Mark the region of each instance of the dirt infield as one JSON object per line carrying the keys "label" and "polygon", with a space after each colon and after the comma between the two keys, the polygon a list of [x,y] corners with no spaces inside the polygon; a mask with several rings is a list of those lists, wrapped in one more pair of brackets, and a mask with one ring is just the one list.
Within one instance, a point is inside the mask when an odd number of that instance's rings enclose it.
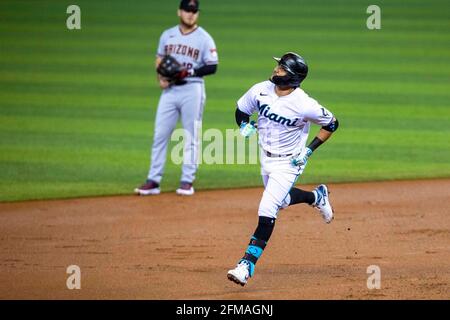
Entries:
{"label": "dirt infield", "polygon": [[[297,205],[280,212],[272,238],[257,266],[255,275],[244,288],[226,280],[226,273],[242,255],[257,223],[257,209],[262,192],[262,188],[199,192],[193,197],[180,197],[170,193],[149,197],[127,196],[0,204],[0,299],[331,299],[450,299],[450,179],[329,185],[337,218],[329,225],[324,224],[317,211],[305,205]],[[81,290],[68,290],[66,267],[77,264],[81,269]],[[381,269],[381,289],[367,289],[367,267],[375,264]]]}

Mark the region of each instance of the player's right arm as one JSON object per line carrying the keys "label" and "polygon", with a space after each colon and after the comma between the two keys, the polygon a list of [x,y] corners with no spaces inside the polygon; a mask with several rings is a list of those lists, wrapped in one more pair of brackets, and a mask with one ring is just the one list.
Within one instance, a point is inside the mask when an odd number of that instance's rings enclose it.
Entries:
{"label": "player's right arm", "polygon": [[[159,41],[158,46],[156,53],[155,66],[155,72],[162,60],[162,58],[166,53],[165,48],[166,40],[168,37],[168,29],[161,34]],[[159,85],[161,89],[165,89],[170,85],[169,81],[156,72],[157,76],[157,82]]]}
{"label": "player's right arm", "polygon": [[255,85],[249,89],[237,102],[237,107],[235,113],[236,123],[240,126],[243,122],[248,123],[251,115],[258,110],[258,104],[255,93],[257,91],[255,87],[258,85]]}
{"label": "player's right arm", "polygon": [[235,119],[238,126],[240,126],[243,122],[245,123],[249,123],[250,115],[242,111],[237,107],[235,113]]}
{"label": "player's right arm", "polygon": [[238,108],[236,108],[235,116],[236,120],[236,122],[240,128],[240,132],[242,136],[247,137],[248,137],[254,134],[257,130],[257,126],[254,121],[250,121],[250,117],[251,115],[246,114],[248,113],[243,112]]}
{"label": "player's right arm", "polygon": [[[166,89],[169,85],[169,81],[156,72],[157,76],[157,81],[161,89]],[[162,58],[159,56],[157,56],[155,62],[155,70],[156,70],[161,62]]]}
{"label": "player's right arm", "polygon": [[258,105],[254,91],[255,91],[255,86],[253,86],[239,99],[237,103],[237,107],[235,111],[235,119],[237,124],[240,128],[240,131],[243,136],[248,137],[255,133],[256,133],[256,128],[257,126],[254,121],[250,122],[250,118],[252,114],[258,110]]}

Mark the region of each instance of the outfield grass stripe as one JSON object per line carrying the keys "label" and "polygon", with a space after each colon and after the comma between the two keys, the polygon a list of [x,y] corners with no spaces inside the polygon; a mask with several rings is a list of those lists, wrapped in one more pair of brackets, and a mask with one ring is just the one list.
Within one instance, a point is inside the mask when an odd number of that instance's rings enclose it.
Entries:
{"label": "outfield grass stripe", "polygon": [[[412,107],[427,104],[431,107],[435,105],[441,106],[448,99],[447,95],[434,95],[432,100],[429,95],[417,95],[413,96],[405,94],[385,95],[375,92],[371,92],[363,93],[352,90],[346,91],[334,91],[330,88],[315,88],[309,85],[306,91],[318,100],[326,105],[331,105],[337,103],[350,103],[353,105],[363,105],[368,101],[381,105],[386,104],[403,105]],[[0,99],[31,99],[35,97],[42,99],[48,98],[54,101],[58,101],[63,105],[68,101],[73,101],[71,103],[78,101],[89,103],[90,99],[98,100],[103,99],[111,104],[112,107],[121,107],[125,108],[129,105],[135,105],[149,106],[156,109],[156,104],[150,100],[151,95],[143,95],[139,97],[132,95],[125,91],[119,95],[110,95],[107,92],[102,95],[96,95],[92,93],[81,95],[75,91],[67,92],[58,92],[54,90],[50,92],[30,92],[24,93],[17,90],[17,92],[0,93]],[[210,94],[216,99],[223,99],[225,103],[219,104],[230,108],[234,107],[238,98],[246,91],[244,90],[223,89],[219,90],[210,90]],[[211,98],[207,101],[207,105],[214,106],[213,100]],[[155,92],[153,99],[160,96]],[[249,88],[251,84],[248,84],[244,87]]]}
{"label": "outfield grass stripe", "polygon": [[[11,65],[7,68],[1,67],[2,72],[0,76],[0,80],[5,82],[9,79],[17,81],[23,81],[27,79],[30,81],[43,82],[40,80],[51,81],[56,78],[62,83],[67,83],[73,81],[77,81],[81,83],[88,83],[104,80],[104,83],[115,82],[123,82],[123,75],[129,77],[131,83],[144,83],[151,91],[157,86],[156,77],[154,71],[136,67],[130,75],[130,68],[108,68],[93,70],[90,68],[82,68],[71,65],[55,68],[54,65],[48,68],[39,65],[39,70],[33,70],[21,64],[19,65]],[[387,71],[374,67],[368,70],[364,70],[353,67],[347,70],[346,65],[341,65],[337,66],[332,64],[325,66],[320,61],[305,83],[305,84],[320,79],[327,79],[331,81],[358,81],[362,80],[367,81],[379,81],[388,77],[390,82],[395,83],[415,84],[420,87],[424,82],[428,85],[435,83],[440,85],[446,83],[450,80],[450,74],[444,70],[440,73],[436,73],[430,74],[427,69],[408,69],[404,66],[402,67],[410,72],[399,73],[392,70]],[[226,87],[231,87],[238,88],[238,84],[233,84],[230,80],[233,78],[231,74],[232,68],[229,66],[221,66],[220,75]],[[219,84],[211,78],[206,81],[208,88],[213,82],[213,87],[219,87]],[[67,73],[71,74],[72,78],[67,78]],[[413,75],[418,77],[411,77]]]}
{"label": "outfield grass stripe", "polygon": [[[162,25],[176,25],[177,21],[174,18],[164,22],[158,23],[147,21],[140,24],[129,24],[122,26],[113,21],[107,22],[103,24],[95,23],[84,23],[83,27],[79,34],[75,35],[66,29],[63,20],[58,24],[50,23],[48,24],[44,23],[34,24],[28,21],[11,21],[7,28],[0,27],[0,34],[7,36],[26,34],[30,36],[37,35],[41,35],[46,38],[55,37],[77,38],[87,36],[96,36],[102,38],[110,35],[111,40],[121,38],[127,35],[138,37],[150,36],[159,38],[160,34],[163,30]],[[256,31],[251,29],[244,29],[250,24],[256,25],[263,34],[267,32],[274,33],[273,27],[278,23],[282,27],[296,27],[298,33],[326,33],[327,29],[329,34],[336,34],[341,37],[345,37],[345,34],[339,34],[343,31],[368,33],[365,23],[366,16],[362,15],[354,18],[340,19],[335,19],[331,18],[324,21],[318,21],[311,19],[305,18],[300,21],[283,22],[277,18],[267,21],[267,18],[262,25],[260,20],[249,21],[237,16],[234,22],[227,21],[226,23],[222,22],[210,21],[202,24],[212,34],[224,34],[231,32],[238,36],[249,33],[256,33]],[[407,37],[413,37],[417,35],[405,33],[409,29],[414,29],[419,37],[432,32],[443,33],[450,28],[446,25],[448,18],[442,19],[432,17],[428,20],[422,20],[416,23],[408,18],[403,19],[395,18],[391,20],[383,20],[383,28],[388,30],[377,31],[385,35],[398,34],[400,38]],[[245,20],[245,25],[241,22]]]}
{"label": "outfield grass stripe", "polygon": [[[442,62],[450,57],[450,53],[446,45],[450,40],[450,38],[443,41],[442,46],[432,42],[416,44],[416,40],[408,41],[398,41],[392,40],[392,42],[383,41],[383,45],[378,41],[349,41],[343,44],[342,41],[337,41],[333,53],[340,57],[349,57],[348,53],[351,48],[351,57],[363,55],[367,58],[377,58],[380,52],[389,52],[392,60],[399,60],[411,57],[422,60],[426,63],[435,63],[434,58],[440,59]],[[41,56],[46,59],[50,59],[61,56],[61,54],[67,54],[66,58],[68,61],[77,59],[82,61],[85,54],[89,52],[93,49],[88,46],[81,46],[77,44],[71,44],[67,42],[62,48],[60,44],[52,46],[18,45],[3,47],[1,56],[4,61],[12,62],[19,61],[24,58],[31,58],[21,54],[25,51],[34,51],[33,55]],[[142,58],[146,57],[148,61],[153,62],[156,55],[156,48],[141,46],[128,46],[119,43],[115,44],[108,43],[102,44],[96,44],[92,46],[98,51],[97,55],[99,59],[105,56],[105,52],[112,50],[114,51],[107,53],[115,58],[122,58],[129,57]],[[301,50],[307,54],[311,50],[310,47],[314,47],[314,51],[327,53],[330,43],[314,44],[312,39],[308,43],[306,39],[302,43]],[[292,38],[285,34],[280,40],[286,40]],[[434,46],[433,51],[428,53],[427,46]],[[416,57],[423,54],[423,57]]]}
{"label": "outfield grass stripe", "polygon": [[98,105],[102,105],[113,108],[122,108],[126,109],[130,106],[140,106],[145,107],[154,106],[151,108],[156,108],[156,102],[161,92],[155,93],[153,96],[151,93],[139,97],[135,95],[130,95],[125,92],[118,95],[102,94],[98,93],[96,94],[78,93],[64,94],[56,92],[54,93],[36,93],[24,92],[20,93],[2,92],[0,94],[1,101],[21,101],[25,104],[29,101],[50,101],[55,104],[60,104],[60,108],[67,104],[72,105],[82,104],[87,106]]}
{"label": "outfield grass stripe", "polygon": [[[274,13],[263,17],[259,16],[255,18],[247,13],[239,14],[234,13],[226,20],[222,19],[223,13],[212,14],[206,18],[201,18],[203,27],[220,33],[225,27],[227,31],[240,34],[260,30],[271,32],[275,32],[273,27],[277,24],[283,27],[298,27],[297,32],[308,31],[323,31],[328,29],[330,33],[336,33],[346,28],[352,31],[356,28],[359,30],[369,32],[366,27],[366,20],[368,16],[365,12],[365,8],[361,7],[357,12],[349,12],[347,16],[331,15],[324,19],[318,19],[313,15],[304,15],[299,19],[291,19],[287,16],[281,19]],[[82,34],[90,33],[100,36],[111,33],[111,38],[122,37],[127,34],[133,35],[137,37],[151,34],[158,37],[164,29],[164,25],[176,25],[177,19],[173,17],[153,18],[149,19],[148,16],[121,24],[116,15],[113,19],[106,16],[102,17],[97,16],[95,20],[83,18]],[[2,17],[5,24],[0,25],[0,34],[16,34],[21,33],[36,34],[40,33],[46,36],[63,35],[67,37],[74,36],[65,27],[65,20],[61,18],[61,12],[52,16],[47,16],[45,21],[37,21],[27,17],[7,17],[2,13]],[[414,20],[410,16],[400,15],[391,11],[388,16],[385,11],[382,30],[387,33],[406,31],[412,28],[421,36],[430,30],[441,31],[448,30],[448,16],[427,15],[423,13],[420,19]],[[255,25],[258,29],[244,28],[249,25]],[[323,17],[324,11],[318,13]],[[123,19],[130,19],[127,15]]]}
{"label": "outfield grass stripe", "polygon": [[[28,133],[51,133],[66,134],[77,133],[81,136],[88,134],[98,134],[118,136],[127,135],[131,136],[148,135],[153,134],[153,125],[148,121],[143,120],[139,122],[135,119],[133,128],[125,131],[117,127],[127,123],[127,121],[118,122],[118,119],[106,119],[101,121],[101,125],[98,125],[98,120],[91,120],[80,118],[60,117],[56,118],[25,116],[0,116],[0,124],[3,126],[2,135]],[[377,119],[378,127],[374,121],[353,119],[346,117],[341,118],[342,125],[346,132],[339,135],[344,139],[351,139],[353,141],[364,141],[368,143],[382,139],[394,143],[398,140],[413,144],[419,140],[433,140],[445,146],[450,146],[448,138],[448,128],[441,131],[436,131],[435,127],[440,122],[424,121],[420,123],[420,133],[418,133],[418,125],[402,121],[402,117],[396,120],[392,120],[387,117],[383,119]],[[235,129],[234,125],[232,121],[213,126],[220,130]]]}
{"label": "outfield grass stripe", "polygon": [[[425,56],[407,60],[399,54],[397,55],[389,55],[388,59],[383,60],[383,69],[377,62],[376,55],[369,57],[362,55],[354,56],[345,55],[345,53],[333,55],[323,53],[319,51],[308,53],[314,58],[309,60],[316,70],[338,70],[346,72],[365,73],[374,72],[378,74],[383,73],[387,75],[394,73],[433,76],[434,74],[450,76],[450,65],[445,62],[449,58],[435,59],[429,59]],[[38,66],[31,60],[33,56],[25,55],[17,55],[11,56],[2,63],[0,61],[0,70],[15,70],[14,65],[20,65],[26,70],[34,70],[39,71],[46,68],[53,70],[63,70],[67,67],[67,73],[86,70],[97,71],[110,71],[126,72],[127,68],[131,71],[145,72],[154,77],[154,73],[153,56],[146,57],[131,61],[124,59],[123,55],[117,56],[110,56],[102,59],[101,55],[86,59],[75,56],[68,56],[62,57],[58,55],[51,56],[43,54],[36,54],[36,58],[42,58],[41,62]],[[267,59],[257,59],[250,61],[244,65],[240,64],[237,55],[228,53],[225,57],[221,58],[225,60],[219,63],[219,67],[218,74],[225,75],[234,75],[237,68],[253,74],[259,73],[267,75],[274,66],[271,60]],[[331,57],[339,59],[339,63],[330,62]],[[263,69],[256,68],[259,64],[267,67]],[[207,79],[206,82],[213,82],[213,79]],[[417,64],[420,64],[421,68],[416,68]],[[5,65],[6,61],[9,63],[7,67]],[[359,61],[355,61],[357,56]],[[313,74],[315,70],[310,71]],[[354,64],[351,63],[353,58]]]}
{"label": "outfield grass stripe", "polygon": [[[130,98],[128,105],[134,105],[136,101],[147,105],[160,95],[160,91],[152,81],[141,80],[137,79],[127,84],[118,79],[108,81],[109,85],[102,84],[100,79],[95,78],[77,82],[72,82],[68,80],[59,82],[50,80],[41,81],[37,79],[32,81],[9,81],[0,79],[3,88],[0,92],[0,98],[5,101],[14,101],[19,97],[21,86],[27,85],[28,89],[23,95],[23,101],[34,101],[30,98],[42,94],[48,97],[51,102],[58,101],[66,97],[68,105],[78,103],[86,104],[85,98],[95,95],[94,90],[98,89],[99,97],[107,99],[117,98],[118,102],[113,104],[123,103],[126,97]],[[434,103],[441,101],[443,105],[449,105],[447,97],[450,93],[445,90],[445,80],[437,78],[430,81],[426,77],[421,80],[428,83],[421,87],[416,81],[393,81],[382,83],[377,76],[364,75],[353,77],[349,74],[341,77],[335,75],[328,77],[332,79],[323,82],[319,81],[323,76],[315,75],[305,84],[303,89],[308,92],[339,93],[344,97],[350,98],[364,93],[385,96],[379,98],[387,98],[391,95],[400,97],[409,94],[424,98],[431,95],[429,102]],[[210,98],[233,100],[239,98],[251,85],[251,81],[258,82],[265,79],[264,75],[256,76],[251,75],[248,79],[232,84],[232,78],[223,77],[231,82],[226,86],[222,86],[217,82],[210,82],[206,85],[214,95]],[[103,104],[103,99],[96,102],[90,101],[90,105]],[[79,94],[81,89],[84,94]],[[335,87],[330,88],[331,84]]]}
{"label": "outfield grass stripe", "polygon": [[[132,50],[127,48],[123,48],[114,52],[107,52],[108,50],[100,50],[93,52],[87,56],[87,52],[96,48],[83,47],[78,49],[70,50],[66,48],[42,48],[31,53],[24,48],[8,49],[3,50],[1,55],[3,62],[14,63],[19,63],[31,59],[40,59],[43,63],[47,62],[62,63],[73,63],[99,65],[114,64],[135,66],[137,65],[149,67],[153,65],[156,54],[156,50]],[[436,47],[434,53],[427,54],[427,49],[423,47],[402,48],[397,46],[383,48],[381,45],[368,45],[362,48],[356,45],[350,44],[336,46],[332,54],[340,60],[350,62],[359,59],[371,60],[376,61],[382,53],[388,54],[387,61],[396,62],[403,64],[407,63],[418,62],[432,66],[438,64],[444,64],[450,56],[445,48]],[[307,54],[303,54],[309,57],[312,53],[317,54],[317,57],[326,57],[330,58],[329,46],[322,44],[317,44],[314,49],[310,48],[314,43],[303,43],[298,49]],[[239,57],[239,50],[248,50],[255,47],[251,44],[243,44],[240,49],[238,48],[228,51],[223,55],[219,55],[219,59],[226,57],[231,58]],[[256,59],[265,57],[263,53],[259,53],[254,55]],[[276,52],[277,45],[270,52]],[[410,57],[413,59],[412,61],[404,60]],[[286,44],[280,44],[280,49]]]}
{"label": "outfield grass stripe", "polygon": [[450,113],[450,105],[445,101],[446,104],[430,107],[428,104],[412,106],[398,105],[393,104],[389,105],[384,105],[374,104],[370,102],[367,102],[363,105],[359,105],[357,108],[354,104],[344,103],[334,104],[333,108],[338,108],[343,113],[350,115],[359,116],[361,107],[365,109],[363,110],[372,116],[370,117],[390,117],[391,113],[401,112],[402,116],[412,120],[445,119]]}
{"label": "outfield grass stripe", "polygon": [[[14,99],[14,95],[10,95],[4,100],[0,106],[0,114],[14,114],[14,112],[23,112],[23,110],[28,110],[32,114],[38,113],[45,116],[58,115],[59,113],[68,114],[73,114],[82,113],[86,116],[99,117],[114,117],[117,113],[121,117],[145,110],[147,112],[155,111],[158,96],[141,98],[127,99],[120,101],[115,101],[121,97],[113,97],[109,96],[104,99],[99,99],[93,102],[91,96],[82,96],[78,99],[71,101],[66,100],[64,104],[64,108],[61,107],[61,102],[56,99],[35,99],[41,96],[39,95],[29,95],[26,100],[25,97]],[[86,108],[89,112],[86,114]]]}
{"label": "outfield grass stripe", "polygon": [[[86,93],[90,93],[95,94],[96,91],[115,94],[119,94],[125,90],[129,94],[147,96],[149,86],[148,82],[142,79],[129,79],[128,83],[122,79],[106,82],[102,79],[97,79],[93,81],[84,80],[83,82],[67,79],[63,81],[56,79],[47,78],[44,80],[31,81],[28,79],[13,80],[0,78],[0,84],[3,90],[9,92],[22,92],[22,86],[28,87],[28,93],[38,92],[39,93],[51,92],[66,93],[76,93],[82,90]],[[409,95],[431,96],[445,100],[450,98],[450,92],[446,83],[437,84],[435,83],[430,84],[424,83],[420,86],[420,92],[418,92],[419,87],[418,83],[404,83],[392,81],[366,80],[363,85],[359,80],[352,81],[348,80],[340,82],[318,79],[308,85],[311,90],[321,90],[328,87],[327,92],[342,93],[351,93],[356,92],[359,94],[382,94],[386,96],[395,95],[400,96]]]}
{"label": "outfield grass stripe", "polygon": [[[388,42],[414,40],[429,43],[444,43],[449,37],[450,26],[440,29],[431,27],[419,28],[415,25],[410,26],[415,28],[415,33],[409,33],[392,27],[380,30],[374,33],[366,28],[364,23],[359,29],[351,26],[346,30],[329,31],[330,25],[323,28],[305,28],[286,30],[281,34],[272,28],[250,29],[241,30],[244,26],[234,24],[223,30],[223,26],[212,26],[208,28],[214,36],[219,36],[224,38],[233,37],[237,39],[244,37],[253,36],[257,38],[269,38],[274,36],[285,37],[301,37],[302,41],[320,38],[336,42],[345,40],[349,42],[353,41],[368,41],[372,38],[381,39]],[[110,28],[89,28],[81,30],[76,34],[67,30],[63,31],[53,25],[46,28],[42,26],[29,26],[29,30],[26,29],[27,25],[22,23],[7,32],[0,32],[4,41],[2,45],[9,44],[24,44],[20,37],[26,37],[30,40],[26,45],[36,44],[34,45],[52,44],[51,40],[57,39],[64,42],[71,42],[84,45],[84,41],[88,44],[92,42],[118,44],[122,43],[129,46],[154,45],[159,38],[161,30],[155,31],[154,28],[131,27],[125,32],[123,27],[117,30]],[[438,25],[445,25],[449,21],[432,21]],[[134,41],[138,38],[145,42],[139,44]],[[15,38],[18,42],[14,42]]]}
{"label": "outfield grass stripe", "polygon": [[[369,30],[350,28],[344,33],[339,31],[332,32],[315,28],[311,30],[307,29],[298,31],[288,30],[282,34],[275,30],[269,29],[261,31],[251,30],[242,31],[238,26],[228,27],[226,32],[219,30],[215,31],[213,35],[219,35],[225,38],[239,38],[244,36],[267,37],[278,36],[282,38],[299,36],[304,41],[310,41],[319,39],[325,39],[329,42],[337,44],[342,41],[349,42],[366,43],[375,39],[381,39],[388,44],[399,43],[407,43],[412,40],[416,42],[427,44],[431,43],[436,44],[445,45],[449,38],[448,32],[450,28],[444,29],[440,31],[435,29],[425,29],[419,30],[412,34],[397,30],[379,31],[379,34],[373,35]],[[17,30],[2,34],[2,48],[13,45],[38,46],[57,46],[61,43],[55,43],[54,38],[58,38],[59,42],[76,46],[83,46],[91,44],[100,46],[129,47],[155,46],[154,42],[159,39],[159,33],[152,34],[147,31],[130,30],[130,32],[116,33],[112,30],[107,30],[104,35],[94,29],[80,31],[82,34],[75,36],[65,33],[51,35],[43,30],[36,33],[39,38],[32,38],[29,33],[18,33]],[[142,43],[136,42],[136,39],[142,39]],[[20,38],[26,35],[27,38]]]}
{"label": "outfield grass stripe", "polygon": [[[352,79],[365,79],[373,77],[380,79],[394,80],[399,79],[404,82],[415,82],[420,83],[432,81],[448,82],[450,78],[450,65],[439,62],[422,68],[413,68],[415,61],[400,62],[394,61],[383,61],[383,69],[377,64],[370,64],[366,59],[352,63],[343,61],[339,63],[330,62],[329,57],[322,54],[311,54],[310,64],[315,68],[310,73],[306,82],[324,77],[330,79],[336,78],[345,80],[345,77]],[[149,77],[149,87],[155,86],[155,73],[152,58],[140,59],[140,65],[114,64],[114,66],[105,64],[99,65],[93,63],[87,64],[83,62],[66,62],[55,63],[51,61],[42,62],[38,65],[29,59],[8,64],[0,62],[1,78],[9,73],[17,73],[19,77],[24,74],[28,75],[32,78],[48,73],[58,75],[62,74],[76,76],[81,80],[92,75],[108,75],[120,77]],[[234,78],[235,71],[239,66],[239,61],[232,55],[228,54],[220,64],[218,73],[225,87],[239,87],[245,80]],[[265,79],[274,65],[270,59],[255,59],[240,68],[252,74],[260,73]],[[205,79],[207,84],[218,82],[216,78]],[[228,81],[232,78],[236,79],[235,83]],[[257,67],[265,64],[266,68]]]}
{"label": "outfield grass stripe", "polygon": [[[0,115],[13,116],[11,117],[23,115],[34,116],[38,109],[41,116],[54,118],[65,117],[99,119],[129,119],[130,121],[136,119],[153,119],[156,108],[147,106],[139,105],[127,106],[127,109],[114,107],[108,104],[101,105],[97,104],[93,105],[89,100],[89,104],[83,104],[75,103],[72,105],[66,104],[65,108],[61,108],[60,104],[52,101],[41,101],[31,100],[25,104],[21,101],[11,101],[0,106]],[[348,103],[337,103],[330,106],[334,110],[336,114],[349,120],[366,125],[366,122],[371,122],[376,126],[378,120],[386,118],[391,119],[390,115],[394,109],[394,114],[401,114],[402,118],[396,119],[392,119],[392,122],[401,121],[406,124],[410,123],[403,121],[405,117],[411,121],[424,123],[436,126],[450,118],[450,106],[436,106],[431,109],[429,105],[420,105],[416,106],[404,105],[395,105],[389,106],[367,103],[355,105]],[[206,106],[204,128],[212,128],[217,126],[221,127],[234,125],[233,113],[234,107],[232,102],[228,103],[212,99],[211,106]],[[366,113],[371,115],[369,119],[361,121],[361,110]],[[450,129],[445,126],[440,126],[444,132]],[[215,116],[221,120],[214,120]],[[222,106],[228,106],[228,109],[223,108]],[[219,110],[216,106],[220,106]]]}
{"label": "outfield grass stripe", "polygon": [[7,132],[7,127],[10,130],[23,131],[30,131],[50,133],[78,133],[82,134],[89,133],[93,134],[124,135],[122,134],[137,135],[142,134],[149,126],[149,120],[145,119],[141,120],[135,119],[133,128],[128,128],[127,131],[121,128],[127,127],[128,120],[104,119],[99,123],[99,121],[94,119],[78,119],[58,117],[57,120],[50,117],[28,116],[15,116],[11,117],[5,116],[0,116],[0,125],[4,128],[1,132]]}
{"label": "outfield grass stripe", "polygon": [[[76,87],[82,85],[92,85],[101,87],[103,86],[107,87],[112,85],[122,87],[132,87],[136,88],[141,87],[149,89],[156,76],[148,74],[146,76],[138,75],[130,75],[125,79],[121,77],[113,77],[109,74],[96,73],[86,74],[82,74],[81,78],[68,78],[66,73],[40,73],[28,72],[24,73],[12,72],[3,72],[0,78],[0,84],[7,86],[16,86],[25,85],[29,87],[34,86],[38,87],[41,86],[54,85],[58,86],[67,85]],[[402,81],[395,81],[391,78],[388,83],[386,80],[377,78],[366,79],[363,85],[356,76],[353,80],[347,79],[337,82],[324,77],[319,77],[314,80],[314,87],[329,87],[333,86],[336,90],[352,88],[357,88],[359,91],[363,86],[365,90],[378,90],[383,89],[385,94],[394,93],[412,93],[417,94],[417,90],[420,86],[420,94],[425,94],[432,91],[441,94],[450,94],[447,82],[431,83],[415,81],[409,83]]]}
{"label": "outfield grass stripe", "polygon": [[[412,95],[400,88],[395,92],[390,88],[391,93],[383,90],[372,90],[360,88],[356,90],[350,87],[346,88],[320,87],[315,84],[309,84],[306,91],[320,101],[328,101],[331,103],[347,101],[354,104],[359,103],[363,104],[368,100],[382,104],[387,103],[399,104],[420,105],[427,103],[431,106],[435,104],[442,105],[443,102],[448,101],[449,93],[420,92],[420,94]],[[110,95],[109,99],[114,100],[115,97],[122,100],[114,101],[114,105],[119,106],[121,102],[124,108],[129,104],[124,96],[140,96],[145,105],[148,105],[145,99],[149,96],[145,87],[126,90],[122,87],[114,85],[107,86],[108,90],[102,90],[101,85],[96,87],[79,85],[80,86],[56,86],[52,87],[46,86],[39,87],[35,86],[28,88],[25,94],[20,87],[8,86],[4,85],[3,87],[8,89],[8,93],[0,93],[0,99],[6,99],[6,96],[19,98],[32,95],[37,96],[48,96],[50,99],[63,102],[70,98],[75,101],[80,98],[79,90],[86,92],[82,95],[86,98],[86,95],[100,97],[103,95]],[[235,101],[241,96],[232,89],[222,89],[214,93],[217,98],[224,98],[230,101]],[[96,92],[102,92],[102,95],[95,96]],[[241,90],[241,95],[246,91]],[[410,93],[417,93],[413,91]]]}

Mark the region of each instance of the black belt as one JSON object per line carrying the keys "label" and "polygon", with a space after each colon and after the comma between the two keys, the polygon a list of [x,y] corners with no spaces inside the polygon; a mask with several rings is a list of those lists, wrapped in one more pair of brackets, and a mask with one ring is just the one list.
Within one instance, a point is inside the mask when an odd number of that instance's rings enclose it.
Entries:
{"label": "black belt", "polygon": [[187,81],[185,80],[178,80],[174,82],[173,85],[174,85],[178,86],[187,84]]}
{"label": "black belt", "polygon": [[285,157],[292,156],[292,154],[278,155],[280,154],[274,154],[270,152],[264,150],[264,153],[269,157],[275,157],[273,158],[281,157]]}

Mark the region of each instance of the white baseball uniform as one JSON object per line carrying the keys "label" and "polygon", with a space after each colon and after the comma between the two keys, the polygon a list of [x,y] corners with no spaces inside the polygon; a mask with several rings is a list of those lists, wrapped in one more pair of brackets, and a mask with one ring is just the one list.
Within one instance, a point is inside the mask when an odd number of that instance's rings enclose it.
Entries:
{"label": "white baseball uniform", "polygon": [[270,80],[253,85],[238,101],[236,106],[243,112],[250,115],[258,111],[258,126],[261,169],[265,190],[259,206],[258,215],[276,219],[279,209],[288,206],[290,201],[289,192],[294,185],[298,177],[304,171],[304,167],[293,166],[290,161],[291,157],[300,153],[305,146],[307,142],[311,122],[323,126],[330,124],[333,118],[333,114],[314,99],[310,97],[302,89],[297,88],[288,95],[279,97],[275,92],[275,86]]}

